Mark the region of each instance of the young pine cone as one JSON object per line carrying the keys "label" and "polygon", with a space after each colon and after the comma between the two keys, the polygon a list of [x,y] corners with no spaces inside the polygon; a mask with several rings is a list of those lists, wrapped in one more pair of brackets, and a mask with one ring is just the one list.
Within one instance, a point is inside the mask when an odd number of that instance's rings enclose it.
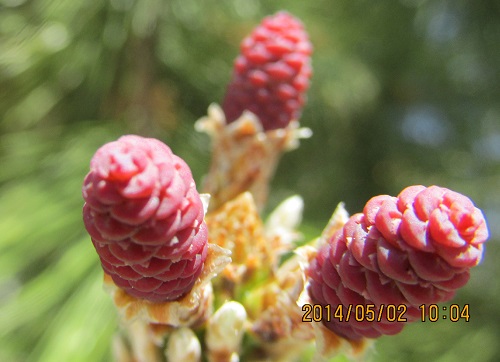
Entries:
{"label": "young pine cone", "polygon": [[207,232],[202,204],[189,168],[183,160],[173,154],[169,147],[157,140],[128,135],[101,147],[92,158],[89,172],[85,179],[82,192],[86,202],[83,208],[84,221],[105,272],[110,275],[116,285],[132,296],[154,302],[177,301],[190,291],[201,272],[207,253]]}
{"label": "young pine cone", "polygon": [[223,109],[228,123],[235,121],[245,110],[249,110],[259,117],[265,131],[286,127],[291,120],[295,120],[299,118],[306,99],[305,93],[308,88],[311,75],[310,57],[312,50],[308,37],[301,22],[286,12],[280,12],[276,14],[265,18],[241,44],[241,53],[235,61],[232,79],[223,102]]}
{"label": "young pine cone", "polygon": [[[488,237],[487,225],[482,213],[469,198],[445,188],[437,187],[412,186],[403,190],[397,198],[385,195],[372,198],[366,205],[362,213],[355,214],[320,250],[307,271],[310,283],[308,291],[313,303],[330,306],[332,315],[326,320],[322,319],[325,326],[337,334],[351,340],[358,340],[364,337],[375,338],[383,334],[396,334],[403,328],[405,323],[387,319],[387,306],[396,306],[408,321],[413,321],[420,317],[419,305],[449,301],[453,297],[457,289],[465,285],[469,278],[469,269],[479,263],[482,257],[484,243]],[[356,305],[372,306],[375,316],[381,315],[381,321],[356,320],[354,316]],[[343,321],[333,315],[340,304]],[[352,315],[347,322],[347,311],[351,305]]]}

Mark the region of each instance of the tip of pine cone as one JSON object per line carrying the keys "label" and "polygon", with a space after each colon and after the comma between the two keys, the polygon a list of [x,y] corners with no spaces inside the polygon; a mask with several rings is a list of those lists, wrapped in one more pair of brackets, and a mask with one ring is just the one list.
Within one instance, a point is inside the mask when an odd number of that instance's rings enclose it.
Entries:
{"label": "tip of pine cone", "polygon": [[312,72],[310,61],[312,47],[302,23],[290,14],[282,11],[265,18],[241,44],[241,53],[235,61],[233,75],[223,102],[223,107],[228,124],[239,118],[243,112],[247,110],[257,115],[265,130],[271,130],[285,127],[293,120],[298,120],[306,100],[306,94]]}

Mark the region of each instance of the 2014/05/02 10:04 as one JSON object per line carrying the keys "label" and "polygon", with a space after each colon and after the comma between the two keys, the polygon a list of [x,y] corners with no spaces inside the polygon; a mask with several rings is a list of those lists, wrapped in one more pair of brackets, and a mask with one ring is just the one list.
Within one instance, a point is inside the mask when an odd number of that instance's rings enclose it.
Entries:
{"label": "2014/05/02 10:04", "polygon": [[[303,315],[302,322],[318,322],[325,321],[329,322],[333,318],[341,322],[343,321],[348,322],[352,317],[358,322],[368,321],[369,322],[380,322],[383,318],[389,322],[407,322],[405,315],[407,311],[407,306],[403,304],[398,305],[390,304],[386,305],[382,304],[377,308],[374,304],[358,305],[351,305],[345,306],[341,304],[337,305],[332,315],[332,305],[306,304],[302,306]],[[444,320],[449,320],[453,322],[457,322],[461,319],[469,323],[469,304],[465,304],[462,308],[457,304],[451,304],[449,307],[445,306],[441,307],[444,313],[440,314],[440,308],[437,304],[423,304],[418,307],[421,311],[421,322],[429,321],[434,322],[438,321],[440,317]]]}

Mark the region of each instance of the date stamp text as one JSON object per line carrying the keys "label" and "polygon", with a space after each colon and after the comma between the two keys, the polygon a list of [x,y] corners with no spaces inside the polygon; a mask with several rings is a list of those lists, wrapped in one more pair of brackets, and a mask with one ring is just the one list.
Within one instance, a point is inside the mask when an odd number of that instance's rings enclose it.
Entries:
{"label": "date stamp text", "polygon": [[[408,308],[405,304],[382,304],[378,306],[374,304],[358,305],[344,305],[340,304],[336,306],[315,304],[305,304],[301,307],[303,312],[302,318],[302,322],[329,322],[333,321],[344,322],[354,321],[359,322],[408,322],[406,315]],[[469,303],[462,306],[456,304],[452,304],[448,306],[440,306],[436,304],[423,304],[419,306],[421,322],[435,322],[440,319],[455,322],[462,320],[468,322],[470,317],[469,312]]]}

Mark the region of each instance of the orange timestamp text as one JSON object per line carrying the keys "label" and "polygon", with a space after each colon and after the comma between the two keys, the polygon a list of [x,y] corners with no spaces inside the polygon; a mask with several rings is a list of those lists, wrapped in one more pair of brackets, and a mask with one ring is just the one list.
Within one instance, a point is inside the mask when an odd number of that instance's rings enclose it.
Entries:
{"label": "orange timestamp text", "polygon": [[[344,305],[340,304],[335,307],[329,305],[313,304],[305,304],[301,307],[304,313],[302,316],[302,322],[330,322],[333,320],[340,322],[347,322],[351,321],[362,322],[407,322],[405,315],[409,308],[404,304],[382,304],[378,306],[374,304]],[[441,307],[436,304],[422,305],[419,306],[421,316],[420,317],[420,322],[435,322],[440,319],[455,322],[462,320],[468,323],[470,318],[469,311],[469,304],[466,304],[462,307],[456,304]]]}
{"label": "orange timestamp text", "polygon": [[302,307],[303,314],[302,319],[303,322],[317,322],[324,321],[328,322],[335,320],[342,322],[348,322],[353,320],[359,322],[379,322],[383,321],[392,322],[407,322],[405,315],[407,311],[407,306],[403,304],[396,305],[394,304],[382,304],[377,307],[375,304],[355,305],[350,304],[345,306],[340,304],[333,309],[331,305],[309,304],[304,304]]}

